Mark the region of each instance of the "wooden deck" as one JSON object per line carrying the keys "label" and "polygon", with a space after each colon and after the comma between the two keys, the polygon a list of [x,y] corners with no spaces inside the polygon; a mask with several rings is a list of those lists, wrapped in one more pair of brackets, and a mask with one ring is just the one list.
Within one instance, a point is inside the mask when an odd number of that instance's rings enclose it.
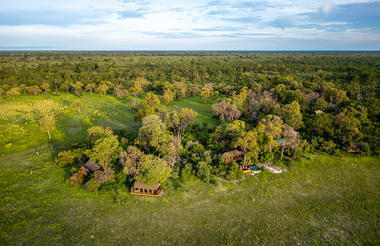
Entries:
{"label": "wooden deck", "polygon": [[143,196],[154,197],[159,197],[163,195],[163,190],[162,192],[161,186],[159,189],[155,190],[147,188],[140,188],[136,189],[134,185],[133,187],[132,185],[130,194],[135,195]]}

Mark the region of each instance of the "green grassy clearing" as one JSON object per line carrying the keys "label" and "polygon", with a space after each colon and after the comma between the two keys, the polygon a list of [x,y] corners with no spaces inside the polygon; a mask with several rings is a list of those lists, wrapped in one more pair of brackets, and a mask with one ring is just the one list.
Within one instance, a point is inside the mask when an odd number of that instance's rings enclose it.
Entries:
{"label": "green grassy clearing", "polygon": [[[80,98],[72,94],[63,93],[57,96],[50,95],[28,96],[21,96],[14,101],[4,99],[0,100],[0,153],[10,153],[46,143],[48,140],[47,134],[40,131],[37,121],[33,120],[35,110],[40,109],[44,113],[56,110],[62,111],[56,123],[56,129],[52,132],[53,142],[56,144],[66,146],[71,143],[82,139],[86,137],[88,128],[95,125],[100,125],[114,129],[122,129],[137,133],[141,123],[134,120],[136,113],[130,109],[129,104],[132,99],[126,99],[120,100],[110,95],[102,96],[95,94],[92,96],[85,94]],[[172,102],[167,106],[169,110],[177,110],[183,107],[188,107],[198,112],[196,123],[207,123],[209,127],[216,127],[218,120],[212,117],[211,101],[207,101],[206,105],[200,97],[191,97]],[[86,104],[86,108],[82,109],[80,113],[69,107],[75,101],[79,101]]]}
{"label": "green grassy clearing", "polygon": [[[83,245],[104,244],[120,245],[133,244],[226,244],[238,245],[253,244],[291,245],[330,244],[370,244],[374,245],[379,243],[379,209],[380,163],[378,159],[370,158],[340,158],[318,157],[312,160],[304,160],[282,175],[276,175],[265,172],[255,177],[251,177],[237,184],[221,182],[216,186],[194,181],[185,184],[176,190],[172,187],[167,187],[165,196],[159,199],[135,197],[128,194],[127,188],[119,192],[91,193],[64,182],[62,170],[52,165],[48,149],[46,145],[40,149],[41,153],[38,157],[31,149],[0,157],[1,215],[1,241],[5,244],[66,245],[79,244]],[[30,169],[36,171],[30,175]]]}
{"label": "green grassy clearing", "polygon": [[196,121],[198,123],[203,124],[201,123],[205,123],[207,124],[209,128],[213,128],[217,126],[219,122],[219,120],[215,118],[212,118],[213,113],[212,110],[211,105],[216,102],[212,102],[214,101],[208,100],[205,104],[204,101],[201,97],[198,96],[194,97],[183,98],[177,101],[174,101],[168,104],[168,109],[171,110],[176,110],[180,109],[184,107],[190,108],[197,112],[198,114]]}

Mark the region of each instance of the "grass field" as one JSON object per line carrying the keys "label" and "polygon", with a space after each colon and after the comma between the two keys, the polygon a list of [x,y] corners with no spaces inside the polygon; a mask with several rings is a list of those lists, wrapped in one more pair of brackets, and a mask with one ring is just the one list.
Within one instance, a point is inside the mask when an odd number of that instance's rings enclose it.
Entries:
{"label": "grass field", "polygon": [[[380,245],[380,162],[378,158],[334,157],[323,156],[297,162],[282,174],[276,175],[265,172],[237,183],[220,182],[216,185],[206,184],[194,179],[178,187],[170,186],[165,189],[165,195],[159,199],[130,196],[127,188],[118,191],[88,192],[75,187],[65,182],[63,170],[53,164],[52,146],[47,141],[47,134],[39,131],[38,126],[31,122],[21,123],[17,116],[27,110],[22,104],[36,104],[38,100],[46,100],[45,96],[19,98],[15,101],[0,101],[0,128],[6,129],[16,121],[20,128],[6,133],[16,136],[13,141],[1,138],[0,167],[0,245],[75,245],[126,245],[130,244],[157,245],[167,244],[218,245],[331,245],[339,244]],[[65,110],[57,125],[53,141],[64,146],[85,136],[86,128],[93,124],[101,124],[120,129],[137,129],[139,125],[133,119],[134,113],[129,110],[126,103],[110,96],[100,97],[94,103],[88,95],[80,99],[88,103],[88,107],[80,113]],[[211,104],[205,104],[198,98],[187,98],[171,104],[170,108],[185,106],[199,110],[198,122],[214,122],[210,117]],[[71,94],[48,98],[63,107],[79,99]],[[59,107],[53,103],[52,108]]]}
{"label": "grass field", "polygon": [[[137,133],[141,123],[134,120],[136,112],[132,111],[129,106],[131,99],[126,99],[120,100],[112,96],[101,96],[97,94],[92,95],[86,94],[80,98],[72,94],[64,94],[56,96],[51,95],[27,96],[21,96],[14,101],[10,99],[6,100],[4,99],[0,100],[0,153],[10,153],[32,147],[47,143],[48,138],[46,133],[41,132],[39,125],[35,119],[36,115],[46,114],[54,111],[59,116],[56,124],[56,128],[52,133],[52,142],[56,145],[67,146],[71,143],[77,141],[86,137],[88,128],[94,125],[101,125],[105,127],[109,126],[113,129],[122,129]],[[173,110],[177,110],[183,107],[191,108],[199,113],[195,123],[207,123],[209,127],[216,127],[218,120],[212,117],[212,111],[211,106],[213,102],[210,100],[205,104],[200,97],[190,97],[173,102],[167,106],[168,111]],[[78,112],[69,105],[76,101],[84,103],[87,107]]]}

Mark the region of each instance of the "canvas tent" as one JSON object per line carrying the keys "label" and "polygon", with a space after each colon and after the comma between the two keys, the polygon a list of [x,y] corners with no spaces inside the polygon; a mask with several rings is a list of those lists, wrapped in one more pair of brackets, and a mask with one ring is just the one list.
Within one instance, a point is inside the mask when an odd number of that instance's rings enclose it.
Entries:
{"label": "canvas tent", "polygon": [[137,182],[137,181],[132,185],[131,190],[131,194],[136,195],[150,196],[154,197],[158,197],[162,195],[162,189],[160,184],[159,183],[153,184],[146,184],[141,182]]}
{"label": "canvas tent", "polygon": [[84,166],[88,171],[93,172],[94,172],[100,168],[100,165],[94,161],[90,159]]}
{"label": "canvas tent", "polygon": [[231,150],[233,151],[226,152],[221,155],[221,158],[227,163],[234,161],[241,160],[243,160],[244,156],[244,153],[240,151],[236,150]]}

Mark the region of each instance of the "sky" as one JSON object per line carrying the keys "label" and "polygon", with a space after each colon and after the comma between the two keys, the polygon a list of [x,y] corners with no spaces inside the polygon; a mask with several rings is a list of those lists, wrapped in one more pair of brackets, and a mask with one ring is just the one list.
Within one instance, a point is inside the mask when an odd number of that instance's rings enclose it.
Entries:
{"label": "sky", "polygon": [[356,0],[252,0],[168,0],[164,1],[146,0],[137,1],[127,0],[0,0],[0,49],[87,50],[380,50],[380,1]]}

